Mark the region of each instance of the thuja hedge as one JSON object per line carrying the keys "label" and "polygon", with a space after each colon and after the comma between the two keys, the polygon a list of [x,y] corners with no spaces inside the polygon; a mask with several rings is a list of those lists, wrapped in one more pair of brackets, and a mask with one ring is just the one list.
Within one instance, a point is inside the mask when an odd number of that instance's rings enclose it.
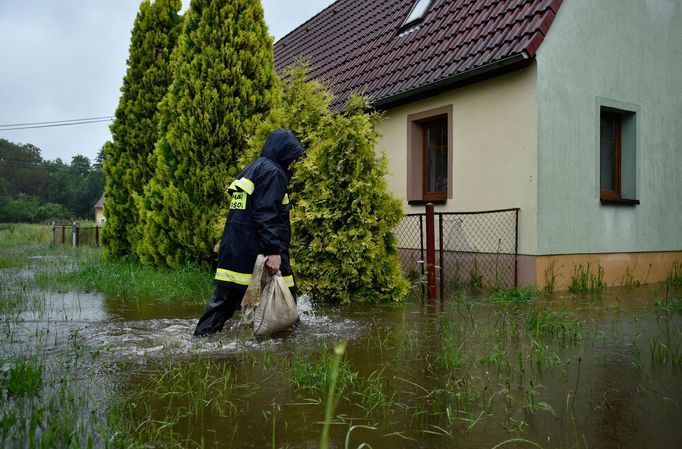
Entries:
{"label": "thuja hedge", "polygon": [[306,156],[292,166],[293,174],[289,189],[292,229],[291,255],[299,291],[308,292],[314,300],[347,303],[357,301],[387,301],[404,299],[407,285],[399,265],[393,231],[402,217],[401,203],[389,193],[385,179],[387,164],[386,156],[375,154],[375,147],[378,137],[375,125],[381,116],[374,112],[368,112],[367,102],[362,97],[351,97],[342,113],[330,111],[329,106],[333,97],[324,85],[317,81],[306,82],[306,68],[298,65],[289,72],[282,96],[276,100],[269,114],[257,129],[242,165],[255,159],[270,132],[280,127],[289,128],[298,136],[306,149]]}
{"label": "thuja hedge", "polygon": [[213,217],[217,215],[230,177],[236,174],[237,162],[262,115],[268,111],[278,86],[274,65],[272,41],[264,21],[263,10],[259,1],[192,0],[184,18],[183,28],[171,60],[173,79],[168,91],[160,105],[160,137],[152,157],[155,171],[137,204],[140,212],[141,236],[132,249],[141,261],[161,267],[178,268],[189,264],[203,264],[210,258],[218,233],[211,225]]}
{"label": "thuja hedge", "polygon": [[138,232],[138,215],[134,197],[142,194],[144,187],[151,177],[153,169],[149,160],[158,138],[159,102],[164,98],[171,81],[170,58],[180,32],[182,18],[178,13],[181,7],[181,0],[144,0],[141,4],[132,30],[127,72],[124,78],[115,120],[111,126],[112,140],[104,145],[105,159],[103,166],[106,176],[104,213],[107,218],[107,225],[102,232],[102,241],[106,254],[113,256],[124,256],[131,253],[133,244],[141,238]]}

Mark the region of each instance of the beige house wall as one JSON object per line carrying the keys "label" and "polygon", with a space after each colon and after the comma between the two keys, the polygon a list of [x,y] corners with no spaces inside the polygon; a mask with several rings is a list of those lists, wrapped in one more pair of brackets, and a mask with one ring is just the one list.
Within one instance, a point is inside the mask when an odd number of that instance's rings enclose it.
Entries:
{"label": "beige house wall", "polygon": [[97,225],[101,225],[104,224],[104,215],[103,208],[96,208],[95,211],[95,221]]}
{"label": "beige house wall", "polygon": [[390,190],[403,201],[405,213],[423,212],[423,205],[410,206],[407,201],[407,180],[408,164],[407,149],[408,116],[443,107],[452,106],[453,151],[451,193],[445,204],[436,205],[436,211],[453,212],[464,212],[516,208],[520,208],[519,223],[519,253],[534,255],[537,249],[537,119],[536,70],[534,64],[527,68],[489,80],[477,83],[386,111],[384,120],[377,127],[382,137],[376,148],[388,155],[390,172],[387,180]]}

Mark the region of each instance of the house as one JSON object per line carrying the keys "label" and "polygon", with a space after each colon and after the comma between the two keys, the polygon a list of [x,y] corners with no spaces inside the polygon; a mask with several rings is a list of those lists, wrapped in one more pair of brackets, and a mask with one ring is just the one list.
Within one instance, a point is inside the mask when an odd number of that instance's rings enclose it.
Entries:
{"label": "house", "polygon": [[566,288],[576,267],[601,267],[607,285],[663,281],[682,258],[682,100],[678,86],[682,69],[682,3],[672,0],[338,0],[274,44],[276,68],[280,71],[301,58],[309,60],[312,77],[327,80],[338,97],[334,107],[340,107],[351,92],[364,92],[385,116],[378,129],[383,136],[376,150],[386,152],[390,162],[389,188],[404,201],[405,213],[422,211],[424,202],[434,202],[436,210],[455,212],[518,208],[518,283],[540,285],[556,281],[556,288]]}
{"label": "house", "polygon": [[95,221],[97,225],[102,225],[106,222],[106,218],[104,216],[104,196],[101,196],[94,206],[95,210]]}

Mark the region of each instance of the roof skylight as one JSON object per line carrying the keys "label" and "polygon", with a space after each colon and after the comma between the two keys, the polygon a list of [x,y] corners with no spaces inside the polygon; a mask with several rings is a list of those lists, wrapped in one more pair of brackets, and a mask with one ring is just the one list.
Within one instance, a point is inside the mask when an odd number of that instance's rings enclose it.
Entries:
{"label": "roof skylight", "polygon": [[410,13],[407,18],[403,24],[403,29],[415,26],[423,19],[431,3],[431,0],[417,0]]}

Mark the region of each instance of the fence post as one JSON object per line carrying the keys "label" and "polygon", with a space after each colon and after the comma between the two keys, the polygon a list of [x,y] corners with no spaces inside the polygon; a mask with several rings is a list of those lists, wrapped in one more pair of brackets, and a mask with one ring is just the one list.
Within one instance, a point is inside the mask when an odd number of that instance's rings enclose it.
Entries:
{"label": "fence post", "polygon": [[[424,219],[419,215],[419,221],[420,241],[419,239],[420,245],[420,257],[421,275],[423,279],[426,273],[425,268],[426,262],[424,240],[425,242],[424,227]],[[421,289],[422,295],[426,294],[424,285],[422,282]]]}
{"label": "fence post", "polygon": [[444,224],[443,213],[439,213],[439,275],[440,283],[439,281],[440,291],[440,299],[443,300],[443,295],[445,290],[444,285],[444,280],[445,276],[444,269],[444,253],[445,249],[444,238]]}
{"label": "fence post", "polygon": [[515,211],[515,238],[514,271],[514,287],[518,287],[518,239],[519,217],[519,210],[518,207]]}
{"label": "fence post", "polygon": [[435,263],[435,234],[434,205],[429,202],[426,206],[426,255],[427,277],[427,299],[436,299],[436,286]]}
{"label": "fence post", "polygon": [[78,226],[77,222],[74,221],[72,224],[72,245],[73,247],[77,247],[78,243]]}

